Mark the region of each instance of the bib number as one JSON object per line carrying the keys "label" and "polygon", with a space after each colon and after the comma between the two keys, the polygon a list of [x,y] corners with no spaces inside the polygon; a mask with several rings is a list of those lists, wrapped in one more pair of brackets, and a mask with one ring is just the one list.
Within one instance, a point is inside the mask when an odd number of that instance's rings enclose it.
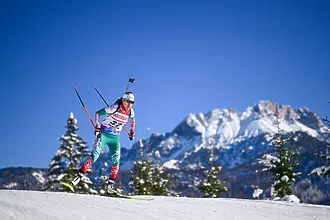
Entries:
{"label": "bib number", "polygon": [[114,127],[118,130],[121,129],[121,128],[123,124],[119,122],[113,121],[112,121],[108,124],[113,127]]}

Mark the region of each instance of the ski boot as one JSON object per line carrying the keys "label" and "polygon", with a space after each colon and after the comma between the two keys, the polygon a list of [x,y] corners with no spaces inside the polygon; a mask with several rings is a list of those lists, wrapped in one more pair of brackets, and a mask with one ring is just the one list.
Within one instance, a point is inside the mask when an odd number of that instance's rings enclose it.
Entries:
{"label": "ski boot", "polygon": [[84,172],[83,174],[80,170],[79,172],[75,177],[73,180],[68,183],[66,182],[60,181],[60,183],[66,187],[67,187],[73,192],[75,192],[74,187],[75,186],[78,184],[83,177],[84,176]]}
{"label": "ski boot", "polygon": [[109,196],[114,196],[118,195],[118,193],[115,189],[114,187],[115,183],[113,180],[109,179],[107,182],[106,191]]}
{"label": "ski boot", "polygon": [[80,181],[83,177],[84,176],[84,172],[83,174],[80,170],[77,175],[75,177],[70,183],[71,186],[76,186]]}

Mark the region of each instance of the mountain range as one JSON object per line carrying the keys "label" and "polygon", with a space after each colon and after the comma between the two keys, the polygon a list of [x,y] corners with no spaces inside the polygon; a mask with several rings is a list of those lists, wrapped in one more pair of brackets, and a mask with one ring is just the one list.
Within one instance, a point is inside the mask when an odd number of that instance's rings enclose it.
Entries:
{"label": "mountain range", "polygon": [[[253,161],[258,157],[269,151],[273,147],[269,144],[277,131],[275,123],[277,119],[281,120],[280,128],[286,133],[296,133],[300,132],[308,134],[308,136],[321,140],[325,137],[324,133],[329,132],[329,128],[325,126],[320,118],[306,107],[295,110],[291,107],[286,105],[281,105],[267,101],[260,101],[259,103],[249,106],[243,113],[230,109],[215,109],[205,114],[190,114],[176,127],[171,132],[164,134],[153,133],[148,139],[142,141],[143,145],[148,146],[148,153],[151,157],[156,150],[160,152],[162,162],[167,166],[174,169],[193,168],[208,164],[203,155],[203,151],[209,147],[209,142],[212,137],[214,144],[211,145],[215,149],[218,160],[216,161],[225,169],[232,169],[249,162]],[[131,149],[125,152],[122,157],[123,165],[121,169],[131,169],[134,160],[139,159],[137,154],[140,143],[136,142]]]}

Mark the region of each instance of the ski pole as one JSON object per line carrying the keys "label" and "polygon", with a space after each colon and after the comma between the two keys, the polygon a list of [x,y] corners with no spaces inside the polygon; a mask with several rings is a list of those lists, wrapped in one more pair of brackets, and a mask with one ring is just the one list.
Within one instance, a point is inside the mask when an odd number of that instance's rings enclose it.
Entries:
{"label": "ski pole", "polygon": [[74,89],[83,107],[91,123],[94,129],[95,127],[94,123],[89,114],[85,105],[84,104],[84,103],[81,98],[78,92],[76,87],[74,87]]}
{"label": "ski pole", "polygon": [[95,85],[94,88],[98,94],[100,96],[107,106],[108,108],[109,106],[109,105],[103,97],[96,87]]}
{"label": "ski pole", "polygon": [[[99,95],[105,103],[107,106],[108,108],[109,106],[109,105],[103,97],[96,87],[95,85],[94,88]],[[125,126],[123,126],[124,129],[129,136],[129,133]]]}

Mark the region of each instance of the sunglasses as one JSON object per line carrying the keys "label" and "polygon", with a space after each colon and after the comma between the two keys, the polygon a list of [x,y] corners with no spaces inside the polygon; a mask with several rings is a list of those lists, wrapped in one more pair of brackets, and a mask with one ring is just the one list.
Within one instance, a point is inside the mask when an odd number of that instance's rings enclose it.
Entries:
{"label": "sunglasses", "polygon": [[134,104],[134,101],[129,100],[125,100],[125,102],[132,104]]}

